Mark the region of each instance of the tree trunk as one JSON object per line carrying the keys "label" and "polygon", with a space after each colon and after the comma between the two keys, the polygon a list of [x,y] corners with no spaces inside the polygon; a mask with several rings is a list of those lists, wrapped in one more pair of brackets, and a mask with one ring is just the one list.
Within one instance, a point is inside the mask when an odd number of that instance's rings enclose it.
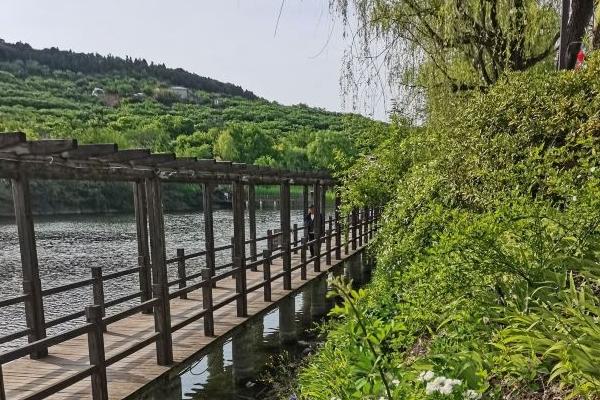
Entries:
{"label": "tree trunk", "polygon": [[600,22],[597,22],[593,32],[592,47],[595,50],[600,49]]}
{"label": "tree trunk", "polygon": [[593,14],[594,0],[571,0],[571,10],[566,31],[562,33],[565,35],[564,40],[561,37],[561,43],[564,43],[566,48],[561,49],[561,53],[566,56],[560,57],[561,61],[560,69],[572,69],[576,66],[577,55],[581,48],[581,44],[587,27]]}

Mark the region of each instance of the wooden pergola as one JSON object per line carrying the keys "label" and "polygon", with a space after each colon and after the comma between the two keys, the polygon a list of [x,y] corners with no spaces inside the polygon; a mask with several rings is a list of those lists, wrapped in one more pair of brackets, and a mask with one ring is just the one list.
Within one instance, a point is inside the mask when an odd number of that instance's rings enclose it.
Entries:
{"label": "wooden pergola", "polygon": [[[0,308],[24,302],[26,329],[0,337],[0,344],[26,336],[30,344],[9,354],[0,355],[0,400],[3,392],[1,365],[28,354],[33,360],[48,356],[48,347],[86,332],[97,339],[89,341],[90,363],[105,369],[104,352],[101,336],[93,327],[109,324],[139,312],[153,314],[156,334],[143,343],[156,343],[156,357],[159,365],[171,365],[173,360],[171,332],[203,317],[205,335],[214,333],[212,314],[214,304],[210,290],[214,283],[228,275],[236,279],[235,296],[228,300],[236,303],[237,316],[246,316],[248,312],[247,292],[264,286],[265,298],[275,277],[265,274],[264,280],[248,289],[246,273],[264,265],[266,271],[273,258],[280,258],[282,265],[281,277],[284,290],[292,290],[292,272],[301,267],[306,280],[306,265],[313,263],[315,272],[320,271],[321,256],[326,254],[328,266],[333,252],[336,260],[342,260],[341,250],[351,245],[353,251],[361,248],[374,233],[377,209],[355,210],[350,217],[347,234],[352,237],[343,246],[339,200],[336,195],[335,219],[329,219],[329,230],[323,222],[314,225],[314,240],[309,241],[305,230],[302,240],[297,239],[299,228],[291,226],[290,209],[290,185],[303,186],[303,206],[308,209],[309,194],[312,188],[316,222],[325,214],[326,191],[337,183],[327,172],[297,172],[210,159],[180,158],[168,153],[153,153],[146,149],[119,150],[116,144],[80,144],[71,139],[28,141],[22,132],[0,133],[0,178],[11,180],[20,248],[23,278],[23,294],[7,299],[0,299]],[[138,266],[103,276],[100,267],[92,267],[92,279],[48,289],[42,288],[39,271],[34,224],[31,207],[30,180],[131,181],[136,222]],[[178,253],[175,259],[167,259],[166,250],[161,185],[170,182],[202,185],[205,250],[195,254]],[[86,309],[49,322],[45,320],[43,295],[58,293],[93,284],[96,315]],[[132,273],[139,274],[139,305],[113,316],[105,317],[102,281]],[[257,238],[255,185],[278,185],[280,189],[280,234]],[[217,184],[232,185],[233,232],[232,245],[215,247],[213,227],[213,193]],[[202,288],[205,310],[172,327],[169,300]],[[53,337],[47,337],[46,328],[84,315],[89,319],[87,326]],[[187,286],[192,276],[185,276],[185,260],[193,257],[203,257],[205,261],[201,282]],[[232,254],[231,271],[217,276],[215,253],[230,247]],[[92,378],[92,393],[106,393],[106,372],[86,371]],[[267,252],[259,259],[257,241],[279,238],[279,253]],[[179,264],[179,290],[169,293],[167,264]],[[299,265],[292,266],[292,254],[300,250],[305,252]],[[316,254],[308,260],[305,254],[307,246],[314,246]],[[138,344],[114,359],[125,357],[142,347]],[[248,212],[249,238],[245,238],[246,208]],[[321,253],[321,243],[326,243],[326,251]]]}

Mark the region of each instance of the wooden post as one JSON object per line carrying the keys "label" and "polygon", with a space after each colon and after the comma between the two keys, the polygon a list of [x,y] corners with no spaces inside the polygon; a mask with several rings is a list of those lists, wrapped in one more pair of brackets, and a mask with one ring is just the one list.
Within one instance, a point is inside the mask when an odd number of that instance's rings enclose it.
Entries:
{"label": "wooden post", "polygon": [[2,365],[0,363],[0,400],[7,400],[6,398],[6,394],[4,384],[2,369]]}
{"label": "wooden post", "polygon": [[335,209],[334,213],[335,217],[335,245],[336,249],[335,252],[335,256],[336,260],[341,260],[341,213],[340,215],[341,199],[339,193],[340,192],[336,192],[335,201]]}
{"label": "wooden post", "polygon": [[315,213],[314,222],[314,231],[313,231],[316,242],[313,244],[315,260],[314,261],[314,272],[320,272],[320,263],[321,231],[322,227],[321,218],[322,218],[320,202],[321,200],[321,187],[320,183],[315,183],[314,186]]}
{"label": "wooden post", "polygon": [[[91,268],[91,273],[93,281],[92,287],[93,293],[93,304],[99,306],[101,311],[101,317],[105,317],[105,300],[103,284],[102,275],[102,267],[95,266]],[[103,331],[106,331],[106,325],[102,324]]]}
{"label": "wooden post", "polygon": [[214,336],[214,325],[213,306],[212,287],[213,289],[212,274],[211,276],[212,271],[208,268],[202,268],[201,273],[202,279],[207,282],[202,286],[203,309],[205,310],[205,314],[203,318],[204,324],[204,336]]}
{"label": "wooden post", "polygon": [[301,267],[300,269],[301,273],[301,280],[306,280],[307,278],[306,251],[306,243],[307,239],[303,237],[302,239],[301,237],[301,244],[300,253]]}
{"label": "wooden post", "polygon": [[372,208],[369,207],[367,212],[369,217],[368,220],[368,236],[369,242],[373,237],[374,221],[373,212]]}
{"label": "wooden post", "polygon": [[[214,184],[210,183],[205,183],[203,187],[203,206],[205,238],[205,252],[206,268],[209,269],[211,277],[215,275],[215,258],[214,243],[213,220],[213,204],[212,197],[214,189]],[[213,286],[214,288],[214,281]]]}
{"label": "wooden post", "polygon": [[[178,278],[180,281],[178,286],[180,290],[187,286],[186,276],[187,278],[186,269],[185,250],[182,248],[177,248],[178,268]],[[180,295],[180,299],[188,299],[187,293],[183,293]]]}
{"label": "wooden post", "polygon": [[356,250],[357,246],[357,233],[358,217],[357,210],[353,208],[351,216],[351,220],[352,230],[351,228],[352,233],[351,248],[352,250]]}
{"label": "wooden post", "polygon": [[[302,217],[304,222],[304,219],[308,213],[309,201],[309,189],[308,185],[304,185],[303,188],[303,213]],[[304,223],[303,221],[303,236],[308,239],[308,229]]]}
{"label": "wooden post", "polygon": [[164,231],[164,222],[161,193],[161,184],[158,178],[146,179],[150,244],[153,285],[152,287],[154,296],[158,301],[154,308],[155,330],[161,334],[156,342],[157,354],[157,361],[159,365],[170,365],[173,361],[170,308],[166,260],[165,240]]}
{"label": "wooden post", "polygon": [[95,366],[95,369],[91,376],[92,400],[108,400],[107,378],[106,373],[105,354],[103,334],[102,311],[100,305],[92,305],[85,308],[86,319],[88,323],[93,324],[88,332],[88,341],[89,359],[90,365]]}
{"label": "wooden post", "polygon": [[[249,229],[250,251],[251,262],[257,261],[257,254],[256,231],[256,209],[255,188],[255,184],[248,184],[248,217]],[[258,269],[256,265],[251,267],[251,271],[257,271]]]}
{"label": "wooden post", "polygon": [[236,272],[236,293],[241,294],[237,299],[237,313],[238,317],[243,317],[247,316],[247,303],[245,255],[245,226],[244,203],[244,184],[240,181],[234,181],[233,186],[233,209],[234,239],[233,254],[235,255],[233,261]]}
{"label": "wooden post", "polygon": [[264,302],[271,302],[271,272],[270,268],[271,264],[269,258],[272,254],[267,250],[263,250],[262,257],[263,255],[263,267],[264,289]]}
{"label": "wooden post", "polygon": [[291,262],[290,239],[290,182],[286,180],[280,184],[280,204],[281,202],[280,211],[281,233],[281,241],[283,264],[283,269],[284,273],[283,278],[283,286],[284,290],[292,290],[291,281]]}
{"label": "wooden post", "polygon": [[[28,339],[29,343],[46,338],[44,309],[36,245],[34,225],[31,209],[29,182],[26,175],[22,174],[19,178],[11,180],[16,221],[18,232],[22,267],[23,283],[23,292],[28,296],[24,301],[25,309],[26,325],[29,330]],[[31,352],[30,357],[36,359],[42,358],[48,355],[48,350],[46,348]]]}
{"label": "wooden post", "polygon": [[297,248],[298,242],[298,226],[297,224],[293,224],[293,245],[294,249],[293,253],[296,254],[297,254],[298,250]]}
{"label": "wooden post", "polygon": [[[147,214],[146,193],[144,181],[137,181],[133,183],[134,205],[136,224],[136,231],[138,250],[139,281],[141,296],[141,302],[145,302],[152,299],[152,285],[150,259],[148,239]],[[152,313],[152,307],[147,307],[142,312],[146,314]]]}
{"label": "wooden post", "polygon": [[273,241],[273,233],[271,229],[267,230],[267,248],[272,254],[274,246]]}
{"label": "wooden post", "polygon": [[370,225],[369,216],[369,208],[365,206],[363,212],[363,218],[364,220],[363,225],[363,229],[364,243],[367,244],[369,240],[369,234],[370,228],[369,230]]}
{"label": "wooden post", "polygon": [[325,238],[326,244],[326,265],[331,265],[331,250],[332,232],[330,228],[326,230],[326,240]]}
{"label": "wooden post", "polygon": [[362,247],[363,243],[363,231],[364,217],[360,209],[358,209],[357,211],[357,215],[358,227],[357,225],[358,231],[358,248]]}
{"label": "wooden post", "polygon": [[347,255],[349,254],[349,243],[351,240],[350,234],[351,216],[346,214],[345,218],[346,222],[344,225],[344,232],[345,230],[344,237],[345,237],[344,244],[344,254]]}
{"label": "wooden post", "polygon": [[323,236],[326,230],[327,212],[327,203],[326,198],[327,188],[325,185],[321,185],[321,192],[320,190],[321,198],[319,204],[321,208],[320,213],[319,211],[320,217],[319,221],[321,221],[321,228],[320,232],[322,236]]}

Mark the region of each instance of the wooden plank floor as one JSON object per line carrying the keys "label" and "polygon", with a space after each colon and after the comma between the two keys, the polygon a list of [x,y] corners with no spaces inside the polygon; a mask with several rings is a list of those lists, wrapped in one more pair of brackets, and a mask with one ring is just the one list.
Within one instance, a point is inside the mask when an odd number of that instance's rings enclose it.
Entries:
{"label": "wooden plank floor", "polygon": [[[173,343],[174,365],[169,367],[156,365],[156,348],[154,343],[109,367],[107,371],[109,395],[110,399],[121,399],[131,395],[180,364],[204,350],[220,336],[227,335],[253,317],[275,307],[275,303],[289,295],[319,276],[327,273],[359,250],[342,256],[342,260],[336,260],[332,256],[332,266],[326,266],[324,256],[321,262],[321,273],[314,273],[312,264],[307,267],[307,281],[301,281],[299,269],[292,273],[292,291],[284,291],[282,277],[272,283],[272,302],[263,302],[263,288],[248,294],[248,318],[236,318],[236,304],[233,302],[214,312],[215,337],[206,337],[203,333],[203,323],[201,319],[173,333]],[[3,369],[6,394],[8,400],[17,400],[33,393],[53,383],[66,378],[89,366],[87,336],[83,335],[50,348],[48,357],[40,360],[21,358],[5,365]],[[110,325],[104,336],[107,359],[113,354],[154,333],[154,320],[152,314],[137,314]],[[172,323],[177,323],[193,313],[202,309],[202,296],[201,289],[188,294],[188,300],[174,299],[170,302]],[[91,398],[89,377],[50,397],[52,399],[87,399]],[[235,293],[235,279],[227,278],[218,282],[217,288],[213,289],[214,305]],[[263,280],[263,271],[256,272],[247,271],[248,288]],[[282,271],[282,260],[276,259],[271,268],[273,276]],[[299,265],[299,255],[292,255],[292,265]]]}

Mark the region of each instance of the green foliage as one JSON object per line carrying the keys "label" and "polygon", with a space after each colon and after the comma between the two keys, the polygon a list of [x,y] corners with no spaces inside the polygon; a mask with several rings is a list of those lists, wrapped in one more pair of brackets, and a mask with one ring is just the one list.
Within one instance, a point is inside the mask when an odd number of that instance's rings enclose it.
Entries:
{"label": "green foliage", "polygon": [[[30,139],[47,138],[75,138],[81,143],[117,143],[120,149],[147,148],[155,152],[172,152],[181,157],[212,158],[294,170],[307,170],[327,168],[343,168],[363,153],[369,152],[373,144],[367,137],[371,128],[383,133],[388,125],[357,115],[344,115],[302,105],[286,106],[260,99],[232,85],[205,86],[213,80],[192,76],[185,72],[151,68],[133,60],[106,59],[106,64],[115,67],[106,69],[95,64],[99,57],[54,51],[38,52],[21,43],[15,54],[13,47],[0,43],[0,131],[24,131]],[[168,87],[175,82],[171,79],[182,79],[193,88],[200,88],[183,100]],[[194,197],[174,190],[167,194],[175,196],[170,203],[180,205],[185,209],[197,206]],[[31,54],[38,61],[15,59],[21,53]],[[65,197],[89,196],[82,191],[77,194],[65,193]]]}
{"label": "green foliage", "polygon": [[[369,366],[384,366],[386,379],[392,383],[392,399],[439,399],[464,398],[515,399],[551,397],[596,399],[600,394],[599,310],[600,254],[600,172],[599,168],[600,108],[600,58],[593,56],[582,71],[548,73],[537,71],[510,74],[485,93],[455,96],[444,108],[436,109],[424,127],[414,128],[396,122],[387,140],[383,140],[372,154],[361,158],[342,176],[346,183],[342,193],[346,209],[368,205],[385,204],[382,226],[373,244],[378,266],[372,284],[355,300],[368,331],[357,329],[357,315],[347,307],[336,312],[344,317],[334,324],[327,341],[298,379],[302,399],[355,398],[357,392],[370,399],[388,395],[381,389],[385,379],[369,371]],[[364,346],[376,339],[379,358],[369,356]],[[432,389],[456,382],[449,395]],[[423,373],[429,371],[436,377],[423,381]],[[327,383],[314,383],[319,377]]]}

